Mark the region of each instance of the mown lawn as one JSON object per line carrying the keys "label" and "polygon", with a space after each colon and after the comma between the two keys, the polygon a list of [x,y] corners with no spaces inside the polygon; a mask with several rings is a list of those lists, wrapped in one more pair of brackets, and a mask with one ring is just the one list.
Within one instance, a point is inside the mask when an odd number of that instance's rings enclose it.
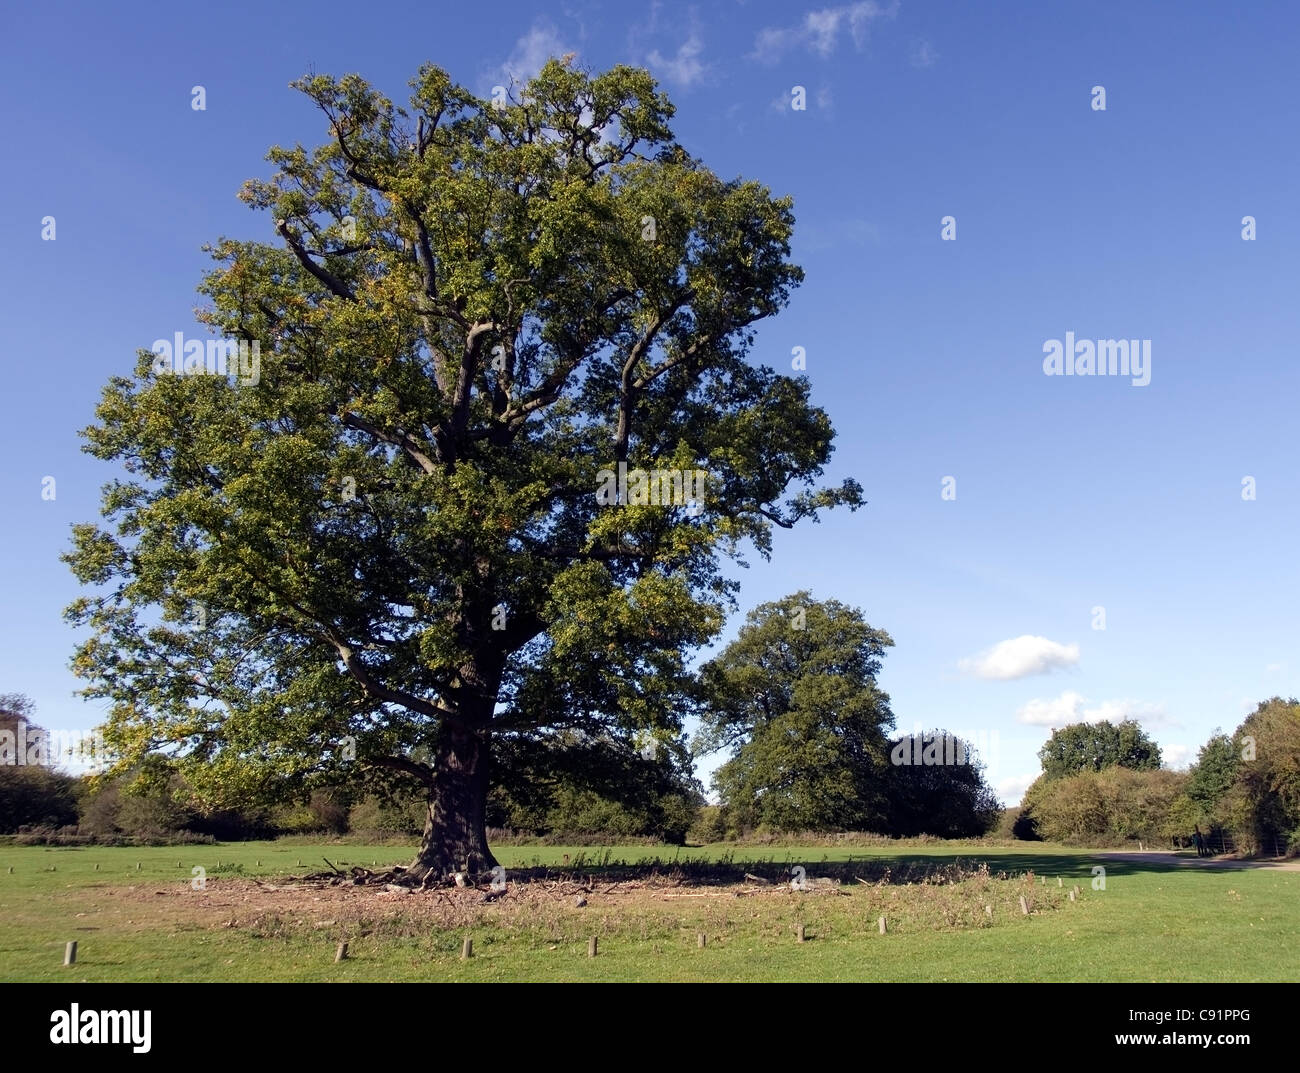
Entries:
{"label": "mown lawn", "polygon": [[[1042,845],[1001,848],[954,843],[913,846],[782,848],[716,846],[678,851],[670,847],[501,847],[495,851],[507,870],[548,865],[597,880],[584,908],[543,882],[516,885],[496,904],[445,908],[446,896],[385,894],[365,887],[269,894],[252,882],[325,869],[324,857],[340,868],[405,862],[410,847],[280,842],[133,848],[0,847],[0,981],[400,981],[405,980],[744,981],[886,980],[909,981],[1300,981],[1300,873],[1266,869],[1210,871],[1161,863],[1122,863],[1102,855]],[[989,870],[955,882],[845,884],[838,893],[717,885],[623,889],[601,881],[601,862],[635,862],[658,856],[665,867],[690,859],[802,864],[812,878],[826,862],[859,861],[878,878],[883,868],[986,862]],[[79,942],[76,966],[61,965],[65,942]],[[206,869],[205,890],[191,890],[191,868]],[[1106,866],[1105,890],[1091,888],[1095,864]],[[460,960],[462,938],[472,937],[475,957]],[[340,939],[350,942],[349,959],[333,962]],[[587,957],[587,939],[599,936],[599,957]],[[1022,893],[1029,898],[1029,917],[1017,907]],[[882,912],[888,919],[888,935],[876,930]],[[809,941],[795,941],[797,924],[803,924]]]}

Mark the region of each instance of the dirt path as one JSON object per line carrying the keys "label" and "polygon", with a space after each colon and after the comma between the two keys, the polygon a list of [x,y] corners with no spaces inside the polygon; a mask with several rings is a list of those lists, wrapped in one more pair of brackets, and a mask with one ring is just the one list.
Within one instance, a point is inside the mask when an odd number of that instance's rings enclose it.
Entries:
{"label": "dirt path", "polygon": [[1153,851],[1139,852],[1117,851],[1099,851],[1098,855],[1129,862],[1170,865],[1192,868],[1224,869],[1229,870],[1259,868],[1268,868],[1287,871],[1300,871],[1300,859],[1278,859],[1244,860],[1226,857],[1203,858],[1199,859],[1193,856],[1183,856],[1172,851]]}

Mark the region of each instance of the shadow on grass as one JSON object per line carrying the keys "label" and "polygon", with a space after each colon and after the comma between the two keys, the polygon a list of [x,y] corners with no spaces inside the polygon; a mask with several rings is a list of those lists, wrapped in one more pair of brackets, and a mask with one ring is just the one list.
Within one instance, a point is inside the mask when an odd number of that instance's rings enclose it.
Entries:
{"label": "shadow on grass", "polygon": [[834,860],[792,853],[764,858],[726,854],[713,860],[679,860],[651,855],[634,860],[614,859],[609,853],[577,854],[565,865],[515,867],[508,870],[512,880],[529,882],[597,880],[607,882],[634,880],[671,880],[694,885],[730,885],[745,882],[790,884],[794,866],[801,865],[808,882],[827,878],[841,883],[936,884],[958,882],[985,872],[993,878],[1022,878],[1026,873],[1076,882],[1093,877],[1092,868],[1100,863],[1109,875],[1119,875],[1180,870],[1177,857],[1166,862],[1117,859],[1093,851],[1037,853],[1031,852],[992,853],[975,851],[968,855],[934,854],[913,851]]}

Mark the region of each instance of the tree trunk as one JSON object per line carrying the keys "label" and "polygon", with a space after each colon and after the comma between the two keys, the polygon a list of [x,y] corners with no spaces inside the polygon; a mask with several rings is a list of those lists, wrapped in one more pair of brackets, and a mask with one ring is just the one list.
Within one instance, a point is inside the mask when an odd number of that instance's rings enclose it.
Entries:
{"label": "tree trunk", "polygon": [[429,792],[426,822],[419,852],[411,866],[411,871],[422,880],[431,873],[437,881],[454,873],[464,871],[478,879],[498,864],[487,845],[486,830],[489,754],[486,735],[447,720],[441,729],[435,749],[433,782]]}

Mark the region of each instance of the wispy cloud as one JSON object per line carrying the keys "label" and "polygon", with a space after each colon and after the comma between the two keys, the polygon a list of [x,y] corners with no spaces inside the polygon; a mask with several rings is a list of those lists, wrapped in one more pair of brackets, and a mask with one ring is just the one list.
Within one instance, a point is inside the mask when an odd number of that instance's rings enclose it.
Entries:
{"label": "wispy cloud", "polygon": [[1113,724],[1129,720],[1134,720],[1149,728],[1164,728],[1181,726],[1168,713],[1164,704],[1144,702],[1128,699],[1101,701],[1098,706],[1085,709],[1085,719],[1089,722],[1107,721]]}
{"label": "wispy cloud", "polygon": [[709,67],[701,59],[704,47],[702,36],[693,28],[688,37],[678,48],[674,56],[666,57],[656,49],[650,51],[646,58],[647,65],[653,73],[682,89],[690,88],[701,81],[707,73]]}
{"label": "wispy cloud", "polygon": [[898,9],[897,1],[886,7],[875,0],[860,0],[850,4],[809,11],[798,24],[786,27],[765,27],[758,32],[750,58],[767,63],[774,63],[792,50],[805,49],[824,57],[829,56],[835,49],[846,30],[858,50],[865,45],[870,23],[879,18],[893,17]]}
{"label": "wispy cloud", "polygon": [[1161,746],[1163,766],[1172,770],[1182,770],[1187,768],[1194,759],[1197,752],[1196,748],[1192,746],[1177,744]]}
{"label": "wispy cloud", "polygon": [[1060,728],[1071,724],[1108,722],[1115,724],[1131,719],[1149,728],[1164,728],[1180,726],[1169,715],[1164,704],[1124,699],[1104,700],[1090,707],[1085,697],[1075,691],[1067,691],[1055,698],[1030,700],[1017,711],[1017,718],[1021,723],[1051,728]]}
{"label": "wispy cloud", "polygon": [[1049,673],[1055,670],[1076,665],[1079,660],[1080,649],[1078,644],[1063,645],[1040,636],[1023,635],[999,643],[977,656],[961,660],[958,666],[963,671],[983,679],[1008,680]]}
{"label": "wispy cloud", "polygon": [[932,67],[939,60],[939,55],[928,40],[921,40],[914,43],[911,51],[910,60],[912,66],[923,69]]}
{"label": "wispy cloud", "polygon": [[498,70],[497,74],[502,84],[523,83],[535,76],[549,59],[576,54],[576,50],[566,46],[554,24],[538,22],[525,34],[518,39],[511,54]]}
{"label": "wispy cloud", "polygon": [[1059,697],[1050,699],[1032,699],[1019,709],[1017,716],[1020,722],[1030,725],[1052,727],[1060,727],[1083,721],[1082,710],[1085,699],[1080,693],[1067,691]]}

